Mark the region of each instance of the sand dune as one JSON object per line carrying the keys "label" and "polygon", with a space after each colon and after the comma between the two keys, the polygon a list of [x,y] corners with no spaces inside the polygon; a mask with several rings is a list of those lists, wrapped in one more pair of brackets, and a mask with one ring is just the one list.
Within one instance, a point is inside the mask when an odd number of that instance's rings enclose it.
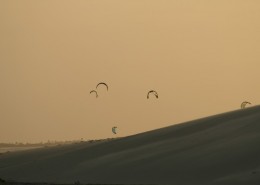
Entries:
{"label": "sand dune", "polygon": [[11,153],[0,156],[0,178],[5,179],[27,182],[42,182],[71,183],[78,181],[84,183],[139,184],[150,184],[193,185],[217,185],[221,184],[232,185],[238,185],[242,184],[249,185],[260,184],[260,106],[256,106],[247,109],[234,111],[155,130],[115,140],[95,143],[91,144],[82,142],[78,144]]}

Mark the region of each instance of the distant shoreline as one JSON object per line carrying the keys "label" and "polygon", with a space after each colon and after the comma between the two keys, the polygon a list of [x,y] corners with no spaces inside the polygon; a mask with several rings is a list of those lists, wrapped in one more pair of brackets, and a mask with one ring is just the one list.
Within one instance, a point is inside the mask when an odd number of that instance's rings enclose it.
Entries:
{"label": "distant shoreline", "polygon": [[76,144],[85,142],[90,143],[94,143],[98,142],[112,140],[121,138],[119,137],[117,138],[108,138],[104,139],[86,140],[82,140],[64,141],[51,142],[43,143],[34,143],[36,144],[28,143],[25,144],[21,143],[14,144],[8,143],[0,143],[0,155],[6,154],[11,152],[15,152],[28,150],[41,148],[48,147],[59,146],[63,145]]}

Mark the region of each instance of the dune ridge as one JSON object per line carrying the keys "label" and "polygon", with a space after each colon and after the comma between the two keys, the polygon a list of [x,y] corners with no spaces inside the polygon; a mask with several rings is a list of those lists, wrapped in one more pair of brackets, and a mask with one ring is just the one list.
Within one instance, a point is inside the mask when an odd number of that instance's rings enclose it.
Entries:
{"label": "dune ridge", "polygon": [[70,183],[77,181],[84,183],[102,184],[148,184],[201,185],[205,184],[209,185],[226,184],[230,185],[251,184],[260,184],[260,105],[248,108],[229,112],[212,116],[138,134],[114,140],[89,144],[84,142],[74,145],[37,149],[29,151],[22,151],[0,156],[0,178],[24,182],[37,182]]}

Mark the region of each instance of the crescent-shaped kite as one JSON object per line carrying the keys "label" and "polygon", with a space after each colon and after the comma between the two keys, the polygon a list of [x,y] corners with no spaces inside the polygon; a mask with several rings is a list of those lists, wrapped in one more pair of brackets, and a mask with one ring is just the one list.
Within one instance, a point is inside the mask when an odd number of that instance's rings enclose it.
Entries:
{"label": "crescent-shaped kite", "polygon": [[149,99],[151,92],[158,100],[158,93],[156,91],[152,90],[150,90],[147,94],[147,99]]}
{"label": "crescent-shaped kite", "polygon": [[241,109],[247,108],[246,107],[247,104],[252,104],[250,102],[246,101],[245,101],[241,103]]}
{"label": "crescent-shaped kite", "polygon": [[89,94],[94,93],[96,94],[96,99],[98,96],[98,95],[97,91],[93,90],[89,92],[91,93]]}
{"label": "crescent-shaped kite", "polygon": [[108,85],[106,83],[102,82],[101,82],[97,84],[96,88],[97,90],[98,86],[102,85],[106,86],[108,92]]}

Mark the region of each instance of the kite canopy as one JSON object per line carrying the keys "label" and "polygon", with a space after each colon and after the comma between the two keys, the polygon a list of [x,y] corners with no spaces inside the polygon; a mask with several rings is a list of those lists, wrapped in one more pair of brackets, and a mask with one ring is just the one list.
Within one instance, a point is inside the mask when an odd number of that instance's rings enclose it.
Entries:
{"label": "kite canopy", "polygon": [[97,84],[96,89],[101,85],[107,86],[106,87],[108,92],[108,85],[106,83],[102,82],[101,82]]}
{"label": "kite canopy", "polygon": [[158,97],[158,93],[156,91],[152,90],[150,90],[147,94],[147,99],[149,99],[150,95],[151,94],[153,94],[157,99]]}
{"label": "kite canopy", "polygon": [[89,92],[91,93],[89,94],[94,93],[96,94],[96,99],[98,96],[98,95],[97,91],[93,90]]}
{"label": "kite canopy", "polygon": [[247,104],[252,104],[250,102],[246,101],[245,101],[241,103],[241,109],[247,108],[246,107]]}
{"label": "kite canopy", "polygon": [[115,126],[113,127],[112,128],[112,132],[115,134],[117,134],[117,130],[116,132],[117,127]]}

